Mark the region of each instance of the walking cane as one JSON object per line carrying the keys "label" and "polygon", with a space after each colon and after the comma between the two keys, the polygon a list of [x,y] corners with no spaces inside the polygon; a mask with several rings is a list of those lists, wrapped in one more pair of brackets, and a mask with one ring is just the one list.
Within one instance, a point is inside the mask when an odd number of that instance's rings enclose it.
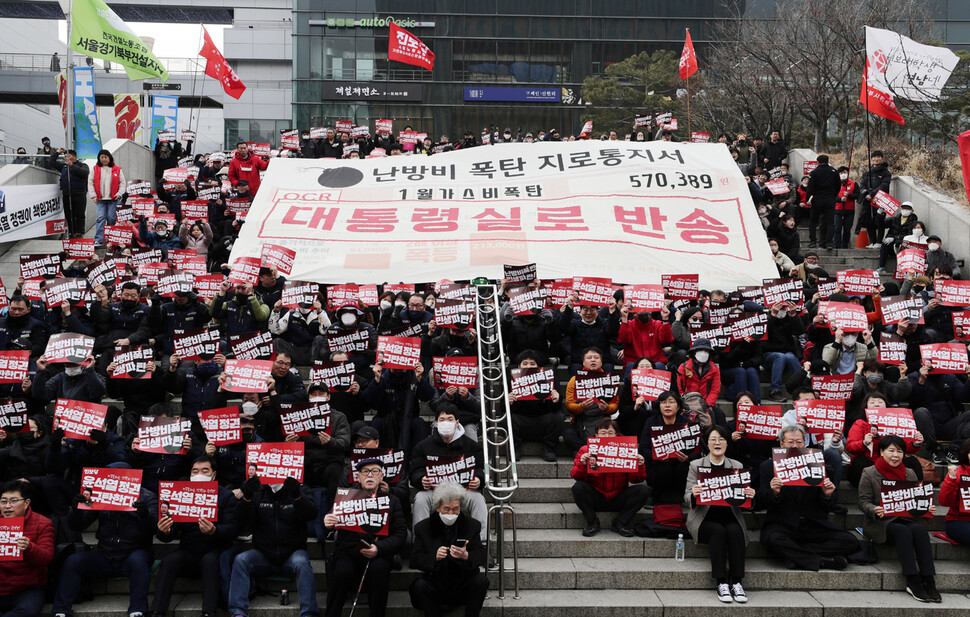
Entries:
{"label": "walking cane", "polygon": [[350,617],[352,617],[355,609],[358,603],[360,594],[362,589],[371,560],[368,560],[365,566],[364,572],[362,574],[359,586],[356,594],[354,600],[350,613]]}

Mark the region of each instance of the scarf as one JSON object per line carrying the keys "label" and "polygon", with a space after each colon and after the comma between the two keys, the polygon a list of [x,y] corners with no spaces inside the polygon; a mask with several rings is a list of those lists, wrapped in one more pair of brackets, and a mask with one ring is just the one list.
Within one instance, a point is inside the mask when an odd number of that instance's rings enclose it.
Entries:
{"label": "scarf", "polygon": [[891,466],[881,455],[875,461],[875,466],[876,468],[882,476],[889,480],[906,480],[906,468],[902,463],[896,467]]}

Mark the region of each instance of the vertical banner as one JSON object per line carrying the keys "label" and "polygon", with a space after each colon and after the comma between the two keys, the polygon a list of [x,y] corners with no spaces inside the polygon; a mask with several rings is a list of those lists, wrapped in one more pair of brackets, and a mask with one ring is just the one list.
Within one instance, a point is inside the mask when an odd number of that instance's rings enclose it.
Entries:
{"label": "vertical banner", "polygon": [[152,115],[151,138],[150,147],[153,148],[158,138],[159,131],[168,130],[175,131],[177,127],[178,101],[178,97],[165,95],[153,95],[152,100]]}
{"label": "vertical banner", "polygon": [[56,90],[64,128],[67,129],[67,111],[68,99],[67,80],[64,73],[58,73],[55,77]]}
{"label": "vertical banner", "polygon": [[97,108],[95,101],[93,67],[74,67],[74,91],[75,139],[76,143],[75,148],[79,159],[95,159],[101,148],[101,142]]}
{"label": "vertical banner", "polygon": [[120,139],[127,139],[141,144],[142,134],[140,94],[115,94],[114,99],[116,137]]}

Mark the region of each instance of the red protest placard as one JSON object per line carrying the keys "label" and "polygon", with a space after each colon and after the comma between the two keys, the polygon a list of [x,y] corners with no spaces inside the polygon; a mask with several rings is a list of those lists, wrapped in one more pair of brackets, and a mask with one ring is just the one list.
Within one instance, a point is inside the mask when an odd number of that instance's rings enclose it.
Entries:
{"label": "red protest placard", "polygon": [[829,400],[847,400],[851,398],[852,389],[854,382],[854,374],[850,374],[843,375],[813,375],[812,380],[812,388],[819,398]]}
{"label": "red protest placard", "polygon": [[510,388],[517,401],[544,400],[549,397],[554,388],[554,370],[552,366],[540,367],[518,368],[511,369],[511,381]]}
{"label": "red protest placard", "polygon": [[221,293],[221,286],[225,278],[223,274],[213,274],[209,275],[196,275],[194,283],[199,299],[205,301],[210,301]]}
{"label": "red protest placard", "polygon": [[384,368],[412,369],[420,362],[421,339],[417,337],[380,336],[378,340],[378,362]]}
{"label": "red protest placard", "polygon": [[14,383],[18,384],[22,383],[27,376],[28,370],[30,350],[12,350],[10,351],[0,351],[0,383]]}
{"label": "red protest placard", "polygon": [[920,351],[923,364],[931,366],[930,374],[943,374],[947,373],[960,374],[967,372],[968,362],[967,346],[962,343],[940,343],[936,344],[920,345]]}
{"label": "red protest placard", "polygon": [[970,475],[958,474],[958,481],[959,498],[958,503],[958,510],[963,513],[970,513]]}
{"label": "red protest placard", "polygon": [[881,208],[888,218],[894,216],[899,209],[901,204],[902,203],[884,191],[880,190],[872,199],[872,204],[878,208]]}
{"label": "red protest placard", "polygon": [[178,268],[186,273],[191,274],[193,278],[206,275],[208,271],[205,257],[198,255],[181,258]]}
{"label": "red protest placard", "polygon": [[14,400],[10,398],[0,399],[0,430],[9,433],[19,433],[29,431],[28,412],[27,404],[25,400]]}
{"label": "red protest placard", "polygon": [[609,373],[599,370],[594,371],[578,370],[575,377],[575,394],[577,401],[583,401],[591,399],[596,399],[608,403],[616,400],[621,382],[621,375],[613,373]]}
{"label": "red protest placard", "polygon": [[292,272],[295,261],[296,251],[292,250],[280,245],[272,244],[263,244],[261,251],[261,261],[267,265],[275,267],[279,273],[285,276],[289,276]]}
{"label": "red protest placard", "polygon": [[344,351],[349,353],[366,351],[370,349],[370,332],[362,329],[340,335],[326,334],[328,349],[330,352],[339,351]]}
{"label": "red protest placard", "polygon": [[273,353],[273,341],[272,334],[268,331],[264,332],[249,332],[230,335],[229,339],[230,347],[235,358],[241,360],[267,360],[272,359]]}
{"label": "red protest placard", "polygon": [[150,379],[151,373],[148,369],[148,363],[154,362],[152,346],[132,346],[115,346],[112,362],[115,365],[111,375],[112,378],[133,379]]}
{"label": "red protest placard", "polygon": [[20,276],[26,280],[35,279],[51,278],[61,275],[61,259],[59,254],[21,254],[19,258],[20,268]]}
{"label": "red protest placard", "polygon": [[701,488],[701,493],[696,499],[697,505],[708,505],[742,507],[746,508],[751,507],[751,499],[745,495],[745,490],[751,487],[751,477],[750,470],[700,467],[697,470],[697,483]]}
{"label": "red protest placard", "polygon": [[651,426],[651,455],[654,460],[663,460],[675,458],[678,451],[689,455],[697,451],[700,445],[701,433],[701,427],[697,424],[688,424],[678,423],[673,425],[657,426]]}
{"label": "red protest placard", "polygon": [[730,329],[731,342],[742,341],[749,338],[757,341],[765,339],[767,328],[767,313],[742,313],[737,315],[728,317],[726,322]]}
{"label": "red protest placard", "polygon": [[58,333],[50,336],[44,355],[49,363],[81,363],[93,353],[94,342],[93,337],[74,333]]}
{"label": "red protest placard", "polygon": [[826,477],[824,456],[822,450],[806,448],[772,448],[772,457],[775,476],[786,486],[820,486]]}
{"label": "red protest placard", "polygon": [[799,400],[793,402],[798,422],[811,434],[823,434],[835,432],[844,432],[845,422],[845,400]]}
{"label": "red protest placard", "polygon": [[315,360],[310,375],[310,383],[321,383],[325,385],[329,391],[334,391],[343,392],[349,390],[355,382],[355,364],[351,362]]}
{"label": "red protest placard", "polygon": [[876,427],[878,436],[889,435],[897,435],[905,439],[914,439],[918,431],[915,422],[912,411],[905,408],[871,408],[866,410],[866,417],[871,427]]}
{"label": "red protest placard", "polygon": [[707,326],[701,325],[701,327],[694,327],[690,328],[691,346],[701,338],[705,338],[709,340],[714,350],[719,352],[725,350],[729,347],[731,340],[731,331],[730,327],[722,326],[715,326],[711,325]]}
{"label": "red protest placard", "polygon": [[415,285],[406,283],[388,283],[383,285],[383,292],[389,292],[396,295],[403,292],[409,294],[413,294],[415,291]]}
{"label": "red protest placard", "polygon": [[139,423],[137,437],[139,444],[133,448],[143,452],[166,454],[185,454],[189,451],[183,447],[184,440],[189,437],[191,429],[191,420],[176,417],[156,416],[141,416]]}
{"label": "red protest placard", "polygon": [[546,290],[548,294],[547,299],[547,308],[558,310],[564,306],[572,293],[573,287],[573,278],[566,279],[557,279],[550,281],[542,281],[542,289]]}
{"label": "red protest placard", "polygon": [[226,377],[223,387],[227,391],[240,393],[249,392],[267,392],[267,381],[271,374],[273,362],[268,360],[242,360],[234,359],[226,361],[225,369]]}
{"label": "red protest placard", "polygon": [[476,459],[475,455],[450,457],[446,456],[426,455],[426,475],[433,489],[443,482],[455,482],[467,487],[468,483],[475,477]]}
{"label": "red protest placard", "polygon": [[[179,270],[183,270],[182,264],[186,258],[195,257],[199,256],[195,250],[185,249],[169,249],[167,256],[167,260],[172,269]],[[152,260],[154,261],[159,261],[160,260]]]}
{"label": "red protest placard", "polygon": [[194,275],[190,273],[168,268],[159,272],[158,279],[158,284],[156,290],[161,297],[175,297],[177,293],[182,293],[189,294],[194,288]]}
{"label": "red protest placard", "polygon": [[95,403],[65,399],[58,399],[56,403],[53,424],[54,429],[63,429],[67,438],[90,441],[90,431],[95,430],[104,430],[107,406]]}
{"label": "red protest placard", "polygon": [[183,361],[210,360],[219,353],[220,341],[218,328],[196,328],[194,329],[174,329],[173,334],[173,342],[175,354]]}
{"label": "red protest placard", "polygon": [[207,200],[197,199],[199,200],[192,200],[182,201],[180,205],[183,220],[194,222],[200,220],[204,222],[208,220],[209,205]]}
{"label": "red protest placard", "polygon": [[393,121],[389,119],[377,119],[375,122],[376,131],[381,132],[386,132],[390,133],[392,131]]}
{"label": "red protest placard", "polygon": [[[136,220],[141,216],[150,217],[154,216],[156,205],[154,198],[134,198],[129,200],[133,213],[132,218]],[[118,220],[125,220],[119,217]]]}
{"label": "red protest placard", "polygon": [[357,297],[359,302],[365,306],[379,306],[379,295],[377,285],[372,284],[370,285],[358,285]]}
{"label": "red protest placard", "polygon": [[913,248],[906,248],[897,252],[896,259],[896,269],[894,277],[897,280],[904,280],[909,271],[913,271],[917,276],[926,273],[926,259],[924,250]]}
{"label": "red protest placard", "polygon": [[462,357],[433,357],[434,383],[436,387],[443,388],[454,387],[458,388],[463,387],[470,389],[478,388],[478,358],[474,356],[466,356]]}
{"label": "red protest placard", "polygon": [[682,299],[691,300],[696,299],[699,294],[699,274],[663,274],[661,277],[661,284],[666,291],[666,298],[674,300]]}
{"label": "red protest placard", "polygon": [[85,259],[95,256],[94,238],[73,238],[62,240],[62,247],[68,258],[73,259]]}
{"label": "red protest placard", "polygon": [[167,263],[159,261],[160,262],[150,262],[142,264],[137,267],[138,275],[144,280],[144,284],[149,285],[157,285],[160,276],[162,272],[169,269]]}
{"label": "red protest placard", "polygon": [[808,176],[813,170],[817,168],[819,164],[818,161],[803,161],[803,176]]}
{"label": "red protest placard", "polygon": [[242,442],[239,406],[228,407],[204,410],[199,410],[199,418],[206,435],[208,442],[218,447]]}
{"label": "red protest placard", "polygon": [[935,298],[944,306],[961,307],[966,307],[970,306],[970,281],[958,280],[941,280],[934,281]]}
{"label": "red protest placard", "polygon": [[658,311],[663,309],[665,305],[665,290],[662,285],[645,284],[641,285],[627,285],[623,287],[624,297],[624,303],[631,311],[635,312]]}
{"label": "red protest placard", "polygon": [[901,365],[905,364],[908,346],[906,340],[900,335],[888,333],[882,333],[880,337],[878,360],[886,364]]}
{"label": "red protest placard", "polygon": [[232,265],[229,276],[229,281],[234,284],[250,284],[257,285],[260,265],[260,259],[256,257],[243,257],[237,259]]}
{"label": "red protest placard", "polygon": [[66,301],[75,306],[84,304],[88,284],[85,278],[70,278],[57,278],[47,281],[44,290],[44,298],[48,307],[59,307]]}
{"label": "red protest placard", "polygon": [[709,143],[710,139],[710,132],[692,131],[690,137],[690,141],[693,143]]}
{"label": "red protest placard", "polygon": [[300,139],[299,130],[296,129],[280,130],[280,147],[283,149],[299,149],[300,145],[299,144]]}
{"label": "red protest placard", "polygon": [[133,505],[139,498],[141,487],[143,470],[138,469],[92,468],[83,468],[80,494],[85,497],[85,501],[78,504],[77,509],[103,511],[134,511]]}
{"label": "red protest placard", "polygon": [[776,440],[782,425],[782,411],[781,406],[769,406],[739,405],[737,413],[737,431],[742,433],[746,438],[757,439]]}
{"label": "red protest placard", "polygon": [[790,192],[791,189],[787,181],[783,178],[777,178],[766,183],[765,186],[769,190],[771,194],[776,196],[780,195],[784,195]]}
{"label": "red protest placard", "polygon": [[672,379],[672,375],[670,371],[647,368],[631,370],[631,387],[632,395],[634,400],[641,396],[648,401],[654,401],[664,391],[670,390]]}
{"label": "red protest placard", "polygon": [[819,301],[818,314],[824,315],[829,325],[830,329],[834,330],[840,328],[845,332],[861,332],[868,329],[868,320],[864,307],[858,304],[843,302]]}
{"label": "red protest placard", "polygon": [[930,508],[934,502],[934,489],[933,484],[914,481],[881,479],[880,494],[880,504],[883,509],[883,516],[920,517],[931,517]]}
{"label": "red protest placard", "polygon": [[273,484],[282,483],[290,476],[302,483],[304,470],[304,454],[305,444],[299,441],[284,443],[247,443],[247,456],[246,460],[247,476],[258,475],[261,484]]}
{"label": "red protest placard", "polygon": [[104,231],[106,244],[124,247],[132,246],[133,228],[128,225],[110,225],[105,227]]}
{"label": "red protest placard", "polygon": [[279,403],[281,424],[284,435],[308,436],[322,433],[331,434],[331,416],[329,403]]}
{"label": "red protest placard", "polygon": [[763,279],[762,291],[764,302],[764,306],[770,307],[780,302],[792,302],[800,311],[804,305],[803,281],[797,279]]}
{"label": "red protest placard", "polygon": [[920,324],[924,323],[923,312],[923,302],[921,298],[913,296],[895,295],[897,296],[888,296],[881,298],[881,308],[882,320],[884,324],[895,324],[904,319],[908,320],[911,323],[916,323]]}
{"label": "red protest placard", "polygon": [[115,266],[115,262],[108,260],[89,265],[85,269],[85,275],[92,287],[100,285],[110,286],[115,284],[119,275],[119,271]]}
{"label": "red protest placard", "polygon": [[844,292],[848,295],[876,295],[881,282],[879,277],[874,270],[843,270],[837,272],[837,283],[844,288]]}
{"label": "red protest placard", "polygon": [[386,495],[373,494],[362,489],[338,488],[335,496],[332,514],[338,518],[335,528],[372,535],[387,536],[389,532],[390,497]]}
{"label": "red protest placard", "polygon": [[503,269],[504,277],[508,283],[517,284],[527,284],[532,282],[537,279],[537,265],[534,263],[523,265],[514,265],[504,264]]}
{"label": "red protest placard", "polygon": [[594,474],[622,472],[635,472],[639,465],[639,457],[637,437],[614,436],[616,437],[588,437],[588,451],[589,455],[587,463],[588,472]]}
{"label": "red protest placard", "polygon": [[23,560],[22,552],[17,543],[17,539],[23,537],[24,517],[18,517],[0,518],[0,562],[19,561]]}
{"label": "red protest placard", "polygon": [[510,287],[506,290],[512,310],[517,315],[538,315],[545,306],[546,296],[543,289],[526,286]]}
{"label": "red protest placard", "polygon": [[970,311],[957,311],[952,313],[951,312],[952,323],[954,331],[954,338],[961,340],[965,340],[970,339]]}
{"label": "red protest placard", "polygon": [[467,298],[447,298],[442,296],[436,301],[434,309],[434,321],[437,326],[452,329],[467,329],[472,323],[474,319],[475,305],[474,301]]}
{"label": "red protest placard", "polygon": [[273,146],[269,143],[263,143],[247,142],[249,149],[253,155],[263,157],[269,157]]}
{"label": "red protest placard", "polygon": [[218,483],[214,481],[160,481],[159,486],[158,502],[159,520],[167,516],[171,517],[174,523],[195,523],[202,519],[212,522],[218,522]]}
{"label": "red protest placard", "polygon": [[613,294],[612,281],[608,278],[574,277],[573,282],[573,289],[578,296],[577,305],[582,306],[609,306]]}
{"label": "red protest placard", "polygon": [[317,299],[318,287],[316,283],[300,281],[286,281],[282,291],[281,300],[283,307],[290,308],[310,308]]}
{"label": "red protest placard", "polygon": [[326,290],[328,310],[335,310],[340,307],[350,305],[356,307],[358,303],[359,285],[353,284],[347,284],[343,285],[335,285],[327,286]]}
{"label": "red protest placard", "polygon": [[373,458],[380,459],[384,465],[384,481],[390,484],[395,484],[400,480],[404,468],[405,454],[404,450],[377,448],[353,448],[351,454],[351,466],[350,481],[353,485],[359,482],[359,477],[356,468],[360,461]]}
{"label": "red protest placard", "polygon": [[836,277],[823,277],[818,279],[817,288],[820,300],[827,300],[834,292],[835,294],[838,286],[838,281]]}

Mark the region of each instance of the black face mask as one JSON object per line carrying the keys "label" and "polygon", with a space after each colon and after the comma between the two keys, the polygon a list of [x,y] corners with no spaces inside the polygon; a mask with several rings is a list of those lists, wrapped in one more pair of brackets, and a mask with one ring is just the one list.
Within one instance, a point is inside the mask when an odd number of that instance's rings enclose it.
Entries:
{"label": "black face mask", "polygon": [[651,321],[652,317],[649,313],[638,313],[637,316],[637,320],[641,322],[647,322]]}
{"label": "black face mask", "polygon": [[30,318],[29,313],[21,316],[13,316],[8,314],[7,321],[7,325],[14,328],[21,328],[25,326]]}
{"label": "black face mask", "polygon": [[33,443],[39,439],[33,432],[17,433],[17,437],[20,442],[25,444],[29,444]]}
{"label": "black face mask", "polygon": [[243,304],[247,302],[250,295],[246,294],[236,293],[235,296],[235,300],[237,304]]}
{"label": "black face mask", "polygon": [[127,312],[132,311],[136,308],[138,304],[138,300],[121,300],[121,309]]}

